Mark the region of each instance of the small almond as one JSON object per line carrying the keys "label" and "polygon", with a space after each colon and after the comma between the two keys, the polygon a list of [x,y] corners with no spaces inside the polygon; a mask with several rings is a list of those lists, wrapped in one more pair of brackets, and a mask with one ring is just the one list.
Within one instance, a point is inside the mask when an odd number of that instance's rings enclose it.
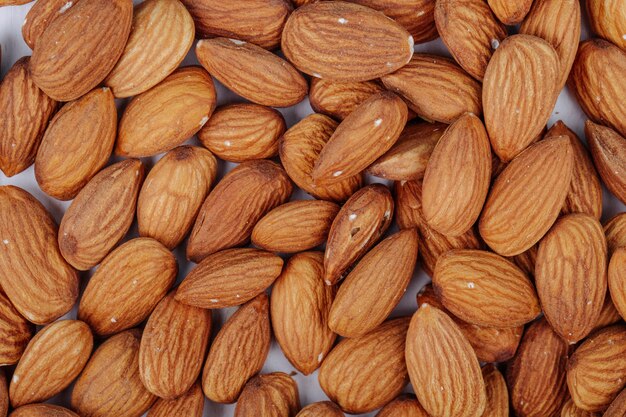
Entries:
{"label": "small almond", "polygon": [[533,0],[488,0],[488,3],[491,9],[501,22],[507,25],[514,25],[521,22],[528,13],[533,3]]}
{"label": "small almond", "polygon": [[626,181],[621,173],[626,172],[626,139],[614,130],[610,128],[592,122],[588,120],[585,125],[585,132],[596,167],[604,183],[611,193],[621,201],[626,203]]}
{"label": "small almond", "polygon": [[309,94],[309,100],[312,107],[317,113],[321,113],[331,117],[336,120],[342,121],[359,106],[370,97],[385,90],[377,81],[351,82],[338,82],[312,77]]}
{"label": "small almond", "polygon": [[379,411],[376,417],[430,417],[423,408],[415,396],[411,394],[404,394],[399,396],[384,407]]}
{"label": "small almond", "polygon": [[607,242],[608,254],[611,255],[616,250],[621,247],[626,247],[626,213],[619,213],[606,222],[603,226]]}
{"label": "small almond", "polygon": [[169,417],[173,416],[196,417],[202,417],[204,409],[204,405],[205,399],[199,383],[195,383],[187,393],[173,400],[158,399],[151,408],[146,417]]}
{"label": "small almond", "polygon": [[66,408],[56,405],[44,403],[38,404],[31,404],[19,407],[10,414],[10,417],[80,417],[79,415]]}
{"label": "small almond", "polygon": [[610,295],[614,305],[620,313],[622,317],[626,316],[626,292],[624,287],[626,283],[626,247],[620,247],[613,252],[608,268],[608,284]]}
{"label": "small almond", "polygon": [[279,372],[268,374],[261,374],[251,379],[246,385],[235,408],[234,417],[295,417],[300,409],[300,403],[297,383],[287,374]]}
{"label": "small almond", "polygon": [[509,396],[505,380],[504,378],[496,366],[492,364],[488,364],[482,368],[482,372],[485,384],[487,399],[485,411],[481,417],[507,417],[510,415],[509,410]]}
{"label": "small almond", "polygon": [[[0,363],[4,365],[12,365],[18,362],[31,338],[34,332],[34,326],[25,319],[16,309],[4,293],[0,291],[0,340],[2,340],[2,344],[0,344]],[[5,416],[1,411],[2,407],[0,405],[0,416]],[[0,384],[4,378],[0,377]]]}
{"label": "small almond", "polygon": [[341,410],[337,405],[332,402],[328,401],[322,401],[320,402],[313,403],[305,407],[298,413],[296,417],[345,417],[344,413]]}
{"label": "small almond", "polygon": [[589,412],[581,409],[576,406],[572,399],[569,399],[564,405],[561,410],[560,417],[599,417],[602,415],[599,413]]}

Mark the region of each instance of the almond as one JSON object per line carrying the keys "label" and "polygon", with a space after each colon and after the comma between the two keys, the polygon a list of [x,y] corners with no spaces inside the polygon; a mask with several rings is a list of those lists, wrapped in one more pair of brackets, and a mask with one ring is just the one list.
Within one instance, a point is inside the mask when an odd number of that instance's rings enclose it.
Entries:
{"label": "almond", "polygon": [[[487,68],[483,83],[483,106],[486,126],[494,152],[505,162],[510,161],[533,142],[543,129],[552,113],[558,94],[557,86],[560,76],[560,67],[559,58],[553,47],[546,41],[538,37],[527,35],[514,35],[504,40],[495,52]],[[528,94],[532,90],[532,95]]]}
{"label": "almond", "polygon": [[328,397],[346,412],[352,414],[359,414],[369,412],[381,407],[389,402],[401,393],[408,381],[407,371],[404,356],[404,350],[406,335],[409,323],[408,316],[387,321],[371,332],[363,336],[343,339],[331,352],[323,362],[318,376],[320,385]]}
{"label": "almond", "polygon": [[526,274],[530,277],[534,277],[535,271],[536,258],[538,246],[538,244],[535,244],[529,249],[518,255],[508,258]]}
{"label": "almond", "polygon": [[509,417],[509,397],[506,383],[504,378],[496,366],[492,364],[488,364],[482,368],[482,372],[485,384],[487,400],[485,410],[482,417]]}
{"label": "almond", "polygon": [[305,407],[298,413],[296,417],[346,417],[337,405],[329,401],[323,401],[321,402],[313,403]]}
{"label": "almond", "polygon": [[30,58],[24,57],[17,61],[8,72],[0,86],[0,169],[7,177],[11,177],[23,171],[33,163],[40,143],[49,120],[57,109],[57,102],[45,95],[35,84],[29,72]]}
{"label": "almond", "polygon": [[309,94],[309,99],[311,106],[316,112],[324,114],[337,120],[342,121],[359,106],[370,97],[374,94],[384,91],[383,87],[375,81],[353,82],[338,82],[312,77]]}
{"label": "almond", "polygon": [[560,417],[600,417],[600,414],[586,411],[578,408],[570,398],[564,405],[560,413]]}
{"label": "almond", "polygon": [[615,399],[608,408],[603,415],[603,417],[618,417],[624,415],[626,412],[626,389],[624,389]]}
{"label": "almond", "polygon": [[29,3],[33,1],[34,0],[0,0],[0,6],[5,6],[20,5]]}
{"label": "almond", "polygon": [[588,120],[585,124],[585,134],[590,147],[592,156],[599,173],[604,183],[611,193],[617,197],[621,202],[626,202],[626,182],[623,177],[622,172],[626,171],[626,139],[611,128],[596,124]]}
{"label": "almond", "polygon": [[338,334],[345,337],[361,336],[376,328],[386,319],[402,298],[413,275],[417,258],[418,248],[417,233],[416,229],[405,229],[387,238],[370,250],[347,276],[344,282],[340,287],[330,309],[329,322],[330,328]]}
{"label": "almond", "polygon": [[268,374],[262,374],[253,378],[247,383],[235,408],[234,417],[295,417],[300,409],[300,405],[298,389],[296,382],[287,374],[279,372]]}
{"label": "almond", "polygon": [[612,300],[611,294],[607,292],[599,317],[595,325],[593,330],[601,329],[608,326],[616,323],[622,320],[622,318]]}
{"label": "almond", "polygon": [[[16,309],[4,293],[0,291],[0,338],[3,342],[0,345],[0,364],[5,365],[11,365],[18,362],[34,332],[34,328]],[[4,380],[4,376],[0,374],[0,385]],[[7,415],[1,412],[2,408],[0,404],[0,416]]]}
{"label": "almond", "polygon": [[156,163],[147,176],[139,194],[137,205],[137,218],[140,236],[155,238],[170,250],[179,245],[190,230],[205,198],[217,175],[217,161],[211,153],[203,148],[190,146],[181,146],[170,151]]}
{"label": "almond", "polygon": [[124,50],[131,29],[133,10],[132,0],[87,0],[80,2],[61,14],[51,22],[37,41],[33,53],[30,71],[34,82],[49,96],[59,101],[69,101],[77,99],[99,85],[113,68]]}
{"label": "almond", "polygon": [[626,12],[620,4],[619,0],[587,0],[586,5],[591,29],[594,33],[618,46],[626,51],[626,39],[624,36],[626,29]]}
{"label": "almond", "polygon": [[399,94],[408,101],[410,109],[416,112],[418,116],[428,121],[436,121],[448,124],[466,112],[470,112],[478,115],[482,115],[481,94],[481,85],[452,61],[441,56],[425,54],[416,54],[407,65],[393,73],[382,77],[382,81],[387,88]]}
{"label": "almond", "polygon": [[615,306],[620,313],[621,317],[626,316],[626,293],[624,289],[624,276],[626,269],[626,247],[620,247],[614,251],[610,259],[610,262],[608,268],[608,285],[610,292],[610,296]]}
{"label": "almond", "polygon": [[79,0],[74,0],[70,2],[67,0],[47,0],[34,3],[26,15],[22,28],[22,36],[26,44],[33,50],[37,41],[52,21],[69,9],[73,5],[77,4]]}
{"label": "almond", "polygon": [[439,0],[436,5],[434,15],[437,28],[442,40],[461,67],[477,80],[482,80],[493,52],[508,35],[506,28],[496,19],[487,3],[481,0]]}
{"label": "almond", "polygon": [[314,200],[303,200],[290,202],[273,209],[256,224],[252,232],[252,244],[269,251],[289,253],[305,251],[322,244],[326,241],[332,223],[339,210],[339,206],[330,202]]}
{"label": "almond", "polygon": [[58,242],[60,250],[63,256],[71,265],[80,270],[87,270],[99,263],[124,236],[129,229],[134,218],[137,197],[144,173],[144,167],[140,160],[132,159],[114,164],[99,172],[83,187],[64,214],[59,229]]}
{"label": "almond", "polygon": [[533,0],[488,0],[489,6],[500,21],[507,25],[514,25],[521,22],[528,13],[533,3]]}
{"label": "almond", "polygon": [[327,285],[333,285],[339,281],[350,266],[365,254],[371,248],[390,226],[392,217],[394,203],[389,191],[383,184],[374,184],[365,187],[356,192],[344,205],[336,216],[329,233],[324,260],[324,279]]}
{"label": "almond", "polygon": [[134,7],[132,29],[124,50],[117,63],[105,80],[105,84],[111,88],[116,97],[120,98],[134,96],[144,92],[156,85],[174,71],[186,56],[191,47],[194,40],[194,23],[192,17],[182,3],[177,0],[148,0]]}
{"label": "almond", "polygon": [[174,416],[197,417],[202,417],[204,409],[204,397],[199,383],[195,383],[187,393],[173,400],[160,399],[156,401],[148,413],[146,417],[167,417]]}
{"label": "almond", "polygon": [[609,255],[613,253],[618,248],[626,246],[626,213],[619,213],[613,217],[604,224],[604,230],[607,242],[608,251]]}
{"label": "almond", "polygon": [[78,415],[70,410],[60,406],[44,403],[39,404],[32,404],[23,406],[13,411],[10,415],[12,417],[79,417]]}
{"label": "almond", "polygon": [[45,327],[30,341],[13,374],[9,390],[12,407],[16,408],[22,405],[44,401],[49,399],[63,390],[79,375],[88,360],[93,348],[93,338],[90,329],[84,322],[76,320],[63,320],[51,324]]}
{"label": "almond", "polygon": [[415,396],[411,394],[404,394],[399,396],[384,407],[379,411],[376,417],[429,417],[425,410],[424,410]]}
{"label": "almond", "polygon": [[184,67],[177,70],[151,89],[133,98],[126,108],[120,122],[118,138],[115,151],[117,155],[128,157],[141,157],[154,155],[174,148],[198,132],[209,119],[216,105],[216,94],[212,79],[201,67]]}
{"label": "almond", "polygon": [[480,218],[479,227],[480,235],[493,250],[504,256],[518,255],[533,246],[551,227],[563,206],[569,190],[572,175],[573,153],[569,138],[562,136],[554,138],[549,138],[531,146],[512,160],[494,182]]}
{"label": "almond", "polygon": [[337,123],[328,117],[320,114],[313,114],[306,117],[285,132],[279,143],[280,158],[290,178],[303,190],[319,199],[341,202],[345,201],[357,190],[362,186],[363,178],[361,173],[333,184],[317,184],[313,181],[312,172],[322,150],[336,129]]}
{"label": "almond", "polygon": [[599,39],[593,39],[581,43],[569,78],[568,85],[570,89],[574,94],[583,110],[594,122],[607,125],[619,132],[622,136],[626,136],[626,108],[623,104],[623,98],[626,93],[626,85],[622,81],[622,75],[626,70],[626,52],[606,41]]}
{"label": "almond", "polygon": [[71,397],[71,404],[73,409],[83,417],[104,417],[113,415],[121,417],[139,416],[149,409],[156,399],[143,385],[140,379],[138,361],[141,334],[138,329],[133,329],[118,334],[108,339],[95,351],[75,385]]}
{"label": "almond", "polygon": [[266,294],[260,294],[237,310],[222,327],[212,343],[202,374],[202,384],[205,395],[212,401],[220,403],[233,403],[237,400],[247,381],[261,370],[269,352],[270,342],[269,302]]}
{"label": "almond", "polygon": [[[282,37],[281,48],[286,57],[290,61],[301,71],[314,77],[338,81],[368,81],[393,72],[404,66],[413,56],[414,39],[403,27],[382,13],[361,5],[335,1],[313,3],[296,9],[286,22]],[[362,46],[365,42],[369,45],[365,50]],[[372,37],[371,33],[377,33],[376,37]]]}
{"label": "almond", "polygon": [[516,415],[521,417],[540,416],[556,416],[567,397],[566,368],[568,349],[567,343],[555,333],[545,319],[541,319],[529,326],[525,333],[515,356],[507,368],[507,382],[511,404]]}
{"label": "almond", "polygon": [[8,413],[9,405],[9,396],[7,380],[5,371],[2,369],[0,372],[0,416],[6,417]]}
{"label": "almond", "polygon": [[0,253],[0,286],[19,313],[31,322],[38,324],[45,324],[53,321],[68,312],[74,304],[78,296],[78,278],[76,272],[62,257],[57,245],[57,227],[54,221],[43,205],[28,193],[20,188],[12,186],[1,186],[0,191],[0,238],[2,242]]}
{"label": "almond", "polygon": [[107,164],[112,152],[117,132],[117,111],[112,92],[107,88],[94,90],[77,100],[66,104],[50,122],[38,150],[35,162],[35,176],[41,188],[46,194],[61,200],[72,200],[91,178]]}
{"label": "almond", "polygon": [[218,108],[197,135],[202,144],[221,159],[233,162],[242,162],[248,160],[270,158],[276,156],[278,152],[278,141],[285,131],[286,127],[285,121],[281,113],[274,109],[268,107],[247,103],[225,105]]}
{"label": "almond", "polygon": [[147,238],[137,238],[129,241],[117,248],[107,256],[89,281],[81,299],[78,312],[78,317],[88,323],[95,333],[102,335],[109,335],[129,328],[141,322],[148,317],[156,305],[166,294],[175,281],[178,269],[176,261],[172,253],[155,240]]}
{"label": "almond", "polygon": [[288,200],[292,192],[292,184],[284,170],[275,163],[265,160],[243,162],[227,174],[216,186],[203,203],[192,230],[187,247],[187,258],[197,263],[209,255],[224,249],[242,245],[249,241],[255,224],[269,211]]}
{"label": "almond", "polygon": [[238,249],[229,249],[209,255],[190,272],[177,289],[176,298],[180,302],[201,308],[214,309],[240,305],[250,300],[260,294],[272,284],[281,273],[283,261],[280,257],[265,251],[249,248],[242,248]]}

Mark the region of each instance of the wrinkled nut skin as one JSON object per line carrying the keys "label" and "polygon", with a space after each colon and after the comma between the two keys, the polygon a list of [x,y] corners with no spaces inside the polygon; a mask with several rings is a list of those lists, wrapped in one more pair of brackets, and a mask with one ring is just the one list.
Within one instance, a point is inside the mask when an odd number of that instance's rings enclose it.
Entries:
{"label": "wrinkled nut skin", "polygon": [[610,192],[622,202],[626,202],[626,182],[621,174],[622,170],[626,167],[626,139],[614,130],[608,127],[596,124],[588,119],[585,124],[585,132],[592,156],[601,178]]}
{"label": "wrinkled nut skin", "polygon": [[610,259],[608,270],[608,281],[609,295],[612,300],[615,307],[619,312],[622,317],[626,316],[626,298],[624,290],[624,279],[626,275],[626,248],[620,247],[614,251]]}
{"label": "wrinkled nut skin", "polygon": [[5,417],[7,416],[9,408],[9,398],[7,378],[6,374],[4,370],[0,370],[0,416]]}
{"label": "wrinkled nut skin", "polygon": [[300,403],[297,383],[287,374],[279,372],[269,374],[260,374],[251,379],[246,385],[235,408],[234,417],[294,417],[300,409]]}
{"label": "wrinkled nut skin", "polygon": [[488,3],[491,9],[501,22],[507,25],[514,25],[521,22],[528,13],[533,3],[533,0],[488,0]]}
{"label": "wrinkled nut skin", "polygon": [[594,33],[620,47],[622,50],[626,50],[626,40],[623,35],[626,31],[626,12],[619,0],[589,0],[586,3],[590,26]]}
{"label": "wrinkled nut skin", "polygon": [[509,410],[509,395],[505,380],[503,376],[494,364],[489,364],[482,367],[482,372],[485,384],[487,400],[486,404],[485,411],[482,417],[507,417],[510,415]]}
{"label": "wrinkled nut skin", "polygon": [[376,417],[429,417],[415,396],[411,394],[404,394],[399,396],[384,407],[376,415]]}
{"label": "wrinkled nut skin", "polygon": [[[68,0],[46,0],[48,1],[35,2],[26,15],[22,28],[22,36],[26,44],[32,49],[34,49],[35,44],[53,20],[66,11]],[[79,0],[73,0],[69,7],[77,4]],[[0,0],[0,5],[3,3]]]}
{"label": "wrinkled nut skin", "polygon": [[0,346],[0,363],[10,365],[17,363],[21,357],[35,330],[34,326],[19,313],[5,294],[0,291],[0,338],[3,342]]}
{"label": "wrinkled nut skin", "polygon": [[68,409],[60,406],[44,403],[32,404],[22,406],[14,410],[10,415],[10,417],[80,417],[79,415]]}
{"label": "wrinkled nut skin", "polygon": [[310,82],[309,101],[315,112],[329,116],[338,121],[342,121],[360,105],[372,95],[384,91],[384,89],[377,81],[353,82],[337,82],[313,77]]}
{"label": "wrinkled nut skin", "polygon": [[146,417],[167,417],[174,416],[197,417],[202,417],[204,409],[204,401],[205,399],[199,383],[195,383],[188,392],[177,398],[172,400],[158,399],[150,409]]}
{"label": "wrinkled nut skin", "polygon": [[313,403],[308,405],[301,410],[295,417],[345,417],[344,413],[341,410],[337,405],[330,401],[323,401],[321,402]]}
{"label": "wrinkled nut skin", "polygon": [[624,389],[615,399],[608,408],[603,415],[603,417],[618,417],[624,415],[626,412],[626,389]]}

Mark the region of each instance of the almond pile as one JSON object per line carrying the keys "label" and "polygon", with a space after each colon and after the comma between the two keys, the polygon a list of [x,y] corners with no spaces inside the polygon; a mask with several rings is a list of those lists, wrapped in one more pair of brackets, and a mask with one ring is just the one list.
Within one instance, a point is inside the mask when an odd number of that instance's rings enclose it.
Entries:
{"label": "almond pile", "polygon": [[[40,187],[0,186],[0,417],[200,417],[208,403],[234,404],[234,417],[332,417],[377,412],[377,417],[626,417],[626,212],[603,223],[603,186],[626,205],[626,1],[618,0],[536,0],[144,0],[38,0],[30,6],[21,35],[33,52],[13,64],[0,85],[0,167],[5,179],[24,172]],[[562,89],[567,88],[587,116],[584,142],[560,120],[547,127]],[[299,391],[296,373],[315,377],[327,398],[314,403]],[[289,121],[276,108],[288,108],[308,99],[314,113]],[[292,366],[279,369],[266,360],[274,341]],[[416,51],[414,46],[441,38],[448,56]],[[433,279],[417,293],[404,295],[420,269]],[[411,298],[410,315],[397,315],[400,299]],[[588,20],[592,38],[581,42],[582,20]],[[181,65],[193,47],[199,65]],[[0,6],[27,4],[29,0],[0,0]]]}

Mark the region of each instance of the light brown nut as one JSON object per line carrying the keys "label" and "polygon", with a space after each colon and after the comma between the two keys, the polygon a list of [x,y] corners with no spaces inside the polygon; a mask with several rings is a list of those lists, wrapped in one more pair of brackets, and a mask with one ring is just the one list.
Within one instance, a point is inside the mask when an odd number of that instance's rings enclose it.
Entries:
{"label": "light brown nut", "polygon": [[482,367],[482,372],[485,384],[487,399],[485,410],[482,417],[507,417],[510,415],[509,410],[509,396],[505,380],[504,378],[498,369],[494,364],[489,364]]}
{"label": "light brown nut", "polygon": [[404,394],[399,396],[384,407],[379,411],[376,417],[429,417],[415,396],[411,394]]}
{"label": "light brown nut", "polygon": [[319,402],[313,403],[305,407],[298,413],[296,417],[345,417],[345,416],[338,406],[332,402],[328,401],[323,401]]}
{"label": "light brown nut", "polygon": [[[5,417],[7,416],[9,408],[9,396],[7,378],[6,374],[4,369],[0,369],[0,416]],[[342,417],[344,416],[339,416]]]}
{"label": "light brown nut", "polygon": [[561,410],[560,417],[599,417],[602,415],[599,413],[589,412],[576,407],[575,403],[570,398],[564,405]]}
{"label": "light brown nut", "polygon": [[600,315],[595,325],[593,330],[595,331],[616,323],[622,320],[622,318],[612,300],[611,294],[607,292]]}
{"label": "light brown nut", "polygon": [[146,417],[169,417],[173,416],[196,417],[202,417],[204,409],[204,396],[199,383],[195,383],[187,393],[173,400],[158,399],[154,404],[148,413]]}
{"label": "light brown nut", "polygon": [[32,5],[25,18],[22,27],[22,36],[26,44],[33,50],[37,41],[41,36],[52,21],[69,9],[69,8],[78,3],[79,0],[73,0],[71,3],[66,0],[44,0],[38,1]]}
{"label": "light brown nut", "polygon": [[351,82],[338,82],[312,77],[309,94],[309,100],[312,107],[317,113],[321,113],[340,121],[342,121],[360,105],[372,95],[384,91],[384,89],[377,81]]}
{"label": "light brown nut", "polygon": [[530,277],[534,277],[535,271],[536,258],[538,246],[538,243],[529,249],[522,253],[518,255],[511,257],[507,258],[517,265],[520,269]]}
{"label": "light brown nut", "polygon": [[19,5],[26,4],[31,2],[34,0],[0,0],[0,6],[4,6]]}
{"label": "light brown nut", "polygon": [[500,21],[507,25],[514,25],[521,22],[528,13],[533,3],[533,0],[488,0],[489,6]]}
{"label": "light brown nut", "polygon": [[[5,294],[0,291],[0,340],[4,341],[0,345],[0,364],[5,366],[15,364],[19,360],[34,332],[34,326],[25,319],[16,309]],[[0,383],[4,380],[4,376],[0,374]],[[1,411],[2,409],[0,399],[0,416],[4,416]]]}
{"label": "light brown nut", "polygon": [[603,415],[603,417],[618,417],[623,416],[626,411],[626,389],[624,389],[613,401]]}
{"label": "light brown nut", "polygon": [[626,50],[626,39],[623,34],[626,34],[626,11],[619,0],[588,0],[586,3],[591,30],[599,36],[610,41],[624,50]]}
{"label": "light brown nut", "polygon": [[607,241],[608,253],[610,255],[619,248],[626,246],[626,213],[619,213],[613,217],[604,224],[604,230]]}
{"label": "light brown nut", "polygon": [[294,417],[300,409],[300,405],[298,389],[296,382],[287,374],[279,372],[268,374],[262,374],[255,377],[248,382],[245,387],[235,408],[234,417]]}
{"label": "light brown nut", "polygon": [[78,415],[70,410],[60,406],[44,403],[38,404],[31,404],[20,407],[11,413],[9,417],[79,417]]}
{"label": "light brown nut", "polygon": [[626,268],[626,247],[620,247],[613,252],[608,268],[608,286],[611,298],[615,307],[619,312],[622,317],[626,316],[626,292],[625,288]]}
{"label": "light brown nut", "polygon": [[626,181],[622,174],[626,168],[626,139],[614,130],[608,127],[593,123],[589,119],[585,124],[585,133],[595,165],[604,183],[611,193],[621,201],[626,203]]}

